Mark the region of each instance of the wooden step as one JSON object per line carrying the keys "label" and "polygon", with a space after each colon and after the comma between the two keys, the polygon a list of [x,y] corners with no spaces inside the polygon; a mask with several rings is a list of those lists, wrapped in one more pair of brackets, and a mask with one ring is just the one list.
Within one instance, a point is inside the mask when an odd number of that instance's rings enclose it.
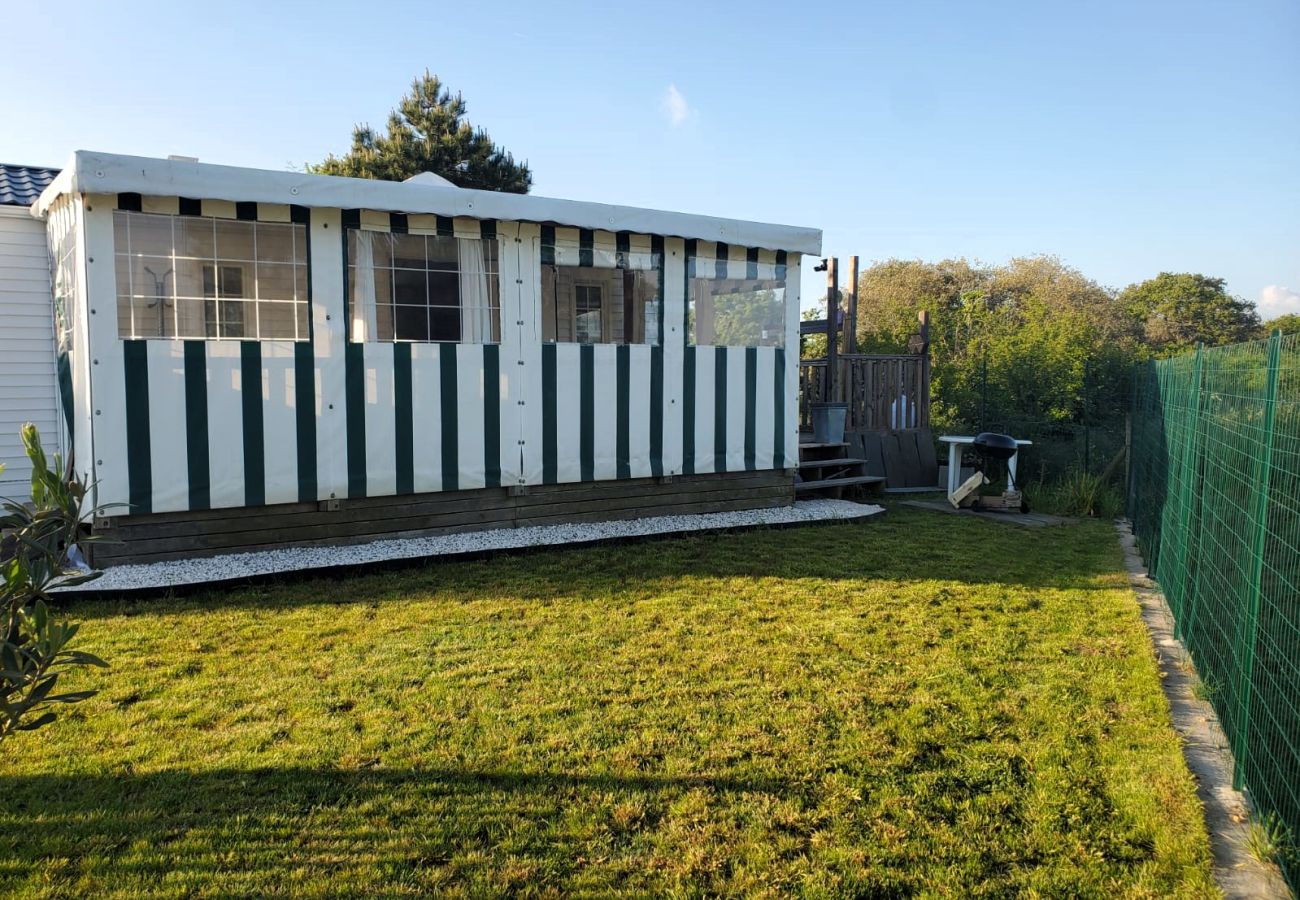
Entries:
{"label": "wooden step", "polygon": [[886,481],[885,477],[865,475],[842,478],[821,479],[812,481],[796,482],[795,487],[796,492],[802,492],[822,489],[843,487],[854,485],[867,485],[880,484]]}
{"label": "wooden step", "polygon": [[846,457],[842,458],[802,460],[800,460],[800,468],[825,468],[839,466],[865,465],[867,460],[859,458],[853,458]]}

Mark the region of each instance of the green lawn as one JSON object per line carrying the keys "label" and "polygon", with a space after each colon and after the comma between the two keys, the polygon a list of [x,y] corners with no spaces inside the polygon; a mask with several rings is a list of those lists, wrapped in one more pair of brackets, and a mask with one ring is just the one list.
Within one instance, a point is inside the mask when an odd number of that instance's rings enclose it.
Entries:
{"label": "green lawn", "polygon": [[55,896],[413,894],[694,894],[1170,896],[1213,895],[1207,838],[1111,526],[1099,522],[1033,531],[901,508],[872,523],[688,538],[416,568],[337,581],[303,581],[179,599],[74,605],[86,648],[109,658],[114,668],[85,677],[103,691],[47,729],[0,745],[0,894]]}

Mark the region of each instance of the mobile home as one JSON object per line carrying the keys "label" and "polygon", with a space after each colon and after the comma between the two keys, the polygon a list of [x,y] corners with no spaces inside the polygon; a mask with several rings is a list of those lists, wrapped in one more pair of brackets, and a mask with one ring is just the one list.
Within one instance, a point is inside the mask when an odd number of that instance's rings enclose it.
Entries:
{"label": "mobile home", "polygon": [[111,505],[94,527],[118,541],[96,546],[97,564],[453,530],[791,504],[797,452],[798,315],[801,256],[821,252],[819,230],[458,188],[432,175],[398,183],[81,152],[41,192],[30,213],[44,221],[52,263],[53,355],[65,448],[94,482],[97,505]]}

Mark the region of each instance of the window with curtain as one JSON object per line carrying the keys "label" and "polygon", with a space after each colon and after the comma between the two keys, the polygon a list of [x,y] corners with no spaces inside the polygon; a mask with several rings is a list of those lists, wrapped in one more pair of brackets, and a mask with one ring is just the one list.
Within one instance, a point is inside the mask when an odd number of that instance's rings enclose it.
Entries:
{"label": "window with curtain", "polygon": [[169,215],[115,210],[114,225],[119,337],[132,339],[165,338],[224,340],[308,340],[306,226],[296,224]]}
{"label": "window with curtain", "polygon": [[542,266],[542,328],[544,341],[567,343],[657,344],[659,332],[659,279],[657,270],[547,264]]}
{"label": "window with curtain", "polygon": [[723,279],[696,277],[689,280],[688,311],[688,343],[695,345],[732,346],[784,346],[786,289],[784,279]]}
{"label": "window with curtain", "polygon": [[500,308],[498,278],[498,241],[435,235],[399,234],[350,228],[347,235],[348,268],[349,340],[356,342],[410,342],[497,343],[500,339]]}

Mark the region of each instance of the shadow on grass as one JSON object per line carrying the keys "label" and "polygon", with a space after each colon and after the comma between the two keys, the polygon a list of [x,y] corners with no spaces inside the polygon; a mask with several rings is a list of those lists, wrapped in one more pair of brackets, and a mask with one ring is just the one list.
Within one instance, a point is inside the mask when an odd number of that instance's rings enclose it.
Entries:
{"label": "shadow on grass", "polygon": [[157,596],[74,601],[79,618],[210,606],[271,608],[304,604],[385,602],[421,595],[468,602],[505,595],[531,599],[591,600],[630,590],[641,592],[680,589],[685,579],[776,579],[792,581],[937,581],[1079,590],[1104,586],[1098,578],[1117,572],[1120,564],[1113,533],[1108,523],[1095,522],[1033,530],[897,507],[883,521],[664,537],[630,543],[573,548],[542,548],[473,560],[400,562],[321,576],[298,574],[274,577],[235,587],[185,589],[171,602],[159,605]]}
{"label": "shadow on grass", "polygon": [[287,766],[249,769],[175,770],[142,774],[82,774],[0,775],[0,809],[10,813],[22,810],[28,800],[46,816],[84,809],[88,800],[160,818],[186,813],[186,808],[199,809],[209,818],[258,812],[257,807],[280,806],[289,788],[297,800],[305,800],[311,805],[356,804],[368,794],[386,794],[406,788],[432,795],[499,793],[541,793],[562,795],[577,791],[618,792],[653,792],[700,789],[722,792],[785,794],[795,786],[787,779],[763,777],[673,776],[442,769],[438,768],[370,769],[311,768]]}
{"label": "shadow on grass", "polygon": [[163,877],[178,872],[201,877],[238,870],[257,878],[274,879],[292,856],[298,864],[329,870],[329,857],[342,862],[345,846],[352,865],[438,866],[467,851],[489,868],[520,852],[540,856],[580,849],[594,832],[621,830],[614,809],[621,805],[638,809],[636,828],[653,828],[668,805],[688,792],[703,790],[724,796],[750,795],[783,798],[801,787],[778,778],[670,777],[440,769],[348,770],[287,767],[136,774],[0,776],[0,886],[54,860],[72,861],[74,869],[92,866],[113,877]]}

